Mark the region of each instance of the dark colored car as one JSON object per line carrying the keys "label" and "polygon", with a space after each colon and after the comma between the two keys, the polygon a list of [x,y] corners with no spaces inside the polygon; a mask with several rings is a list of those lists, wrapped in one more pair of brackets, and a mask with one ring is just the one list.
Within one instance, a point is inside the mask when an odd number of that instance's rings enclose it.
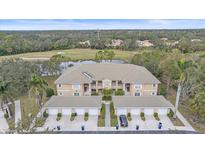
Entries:
{"label": "dark colored car", "polygon": [[128,123],[127,119],[125,115],[121,115],[119,116],[120,120],[120,125],[123,127],[128,127]]}

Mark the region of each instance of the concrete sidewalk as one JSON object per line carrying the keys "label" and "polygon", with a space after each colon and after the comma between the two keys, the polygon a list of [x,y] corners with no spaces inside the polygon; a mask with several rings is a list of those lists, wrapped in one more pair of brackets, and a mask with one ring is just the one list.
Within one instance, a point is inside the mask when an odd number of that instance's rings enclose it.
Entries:
{"label": "concrete sidewalk", "polygon": [[109,102],[105,102],[105,127],[110,127],[110,103]]}
{"label": "concrete sidewalk", "polygon": [[0,110],[0,133],[6,133],[4,132],[8,131],[9,127],[7,122],[5,118],[4,119],[4,114],[2,110]]}

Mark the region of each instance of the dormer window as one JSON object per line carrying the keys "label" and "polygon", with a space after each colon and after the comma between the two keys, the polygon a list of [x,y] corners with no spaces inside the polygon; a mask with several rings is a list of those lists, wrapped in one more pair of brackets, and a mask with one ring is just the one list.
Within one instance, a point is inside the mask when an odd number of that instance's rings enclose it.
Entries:
{"label": "dormer window", "polygon": [[60,84],[58,84],[59,89],[61,87],[63,86]]}
{"label": "dormer window", "polygon": [[152,84],[152,87],[156,87],[156,84]]}

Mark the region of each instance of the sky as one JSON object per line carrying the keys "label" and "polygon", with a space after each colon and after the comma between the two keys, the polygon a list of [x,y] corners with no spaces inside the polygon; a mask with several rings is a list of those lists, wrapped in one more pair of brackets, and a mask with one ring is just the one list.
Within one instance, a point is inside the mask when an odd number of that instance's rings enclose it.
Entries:
{"label": "sky", "polygon": [[1,20],[0,21],[0,30],[76,30],[109,29],[192,29],[205,28],[205,20],[196,20],[198,19],[190,20],[179,20],[181,19],[173,20],[168,19],[170,20],[155,19],[157,20],[151,19],[98,19],[46,19],[7,19],[3,19]]}

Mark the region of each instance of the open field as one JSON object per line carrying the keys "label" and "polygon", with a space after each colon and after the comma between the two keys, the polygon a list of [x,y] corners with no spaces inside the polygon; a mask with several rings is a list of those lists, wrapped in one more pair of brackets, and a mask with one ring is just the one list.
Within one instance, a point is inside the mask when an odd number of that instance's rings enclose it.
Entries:
{"label": "open field", "polygon": [[[100,50],[93,49],[70,49],[66,50],[57,50],[42,52],[34,52],[22,54],[6,56],[1,56],[0,58],[0,62],[2,59],[9,58],[22,58],[25,60],[47,60],[54,55],[58,54],[60,52],[64,54],[64,56],[66,56],[70,57],[73,61],[78,60],[94,60],[95,58],[95,53]],[[129,62],[133,56],[133,55],[137,53],[137,51],[128,51],[114,50],[115,54],[116,54],[114,58],[114,59],[123,60]]]}

